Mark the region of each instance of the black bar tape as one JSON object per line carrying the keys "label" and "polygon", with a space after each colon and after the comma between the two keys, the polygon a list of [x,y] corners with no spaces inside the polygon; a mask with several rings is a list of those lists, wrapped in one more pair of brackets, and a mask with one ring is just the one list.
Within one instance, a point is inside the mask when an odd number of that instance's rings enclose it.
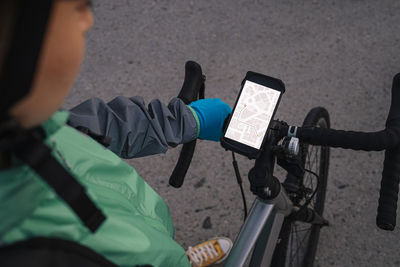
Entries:
{"label": "black bar tape", "polygon": [[[185,65],[185,76],[183,85],[178,97],[183,100],[186,105],[197,99],[200,94],[204,98],[204,85],[205,77],[202,73],[201,66],[197,63],[193,61],[188,61]],[[196,144],[196,139],[190,142],[183,145],[178,161],[171,175],[169,180],[169,184],[176,188],[182,187],[184,180],[185,176],[190,165],[194,152]]]}
{"label": "black bar tape", "polygon": [[313,127],[299,127],[297,133],[297,137],[303,141],[313,145],[317,145],[343,148],[348,149],[368,151],[379,151],[395,147],[400,141],[400,127],[388,128],[382,131],[369,133],[363,132],[347,131]]}
{"label": "black bar tape", "polygon": [[384,169],[383,167],[379,201],[378,209],[377,212],[376,223],[378,227],[384,230],[394,230],[396,223],[396,218],[398,195],[399,190],[400,168],[400,146],[398,146],[394,149],[385,151]]}
{"label": "black bar tape", "polygon": [[[379,203],[377,212],[376,223],[378,227],[384,230],[394,230],[396,223],[396,216],[399,187],[400,165],[400,144],[394,148],[386,151],[385,154],[384,166],[382,174],[381,187],[380,192]],[[392,93],[391,104],[386,124],[387,128],[400,128],[400,73],[394,77],[392,85]]]}
{"label": "black bar tape", "polygon": [[178,97],[179,98],[184,101],[185,104],[188,104],[194,101],[198,98],[199,92],[204,82],[204,78],[203,77],[201,68],[199,64],[193,61],[188,61],[185,65],[185,76],[183,85]]}
{"label": "black bar tape", "polygon": [[196,144],[196,140],[194,140],[184,145],[181,151],[181,153],[176,166],[174,169],[169,182],[173,187],[178,188],[182,186],[184,181],[184,179],[191,162],[192,156],[194,152]]}
{"label": "black bar tape", "polygon": [[400,127],[400,73],[399,73],[394,77],[392,85],[392,91],[391,104],[388,116],[386,123],[386,127],[388,128],[393,127]]}

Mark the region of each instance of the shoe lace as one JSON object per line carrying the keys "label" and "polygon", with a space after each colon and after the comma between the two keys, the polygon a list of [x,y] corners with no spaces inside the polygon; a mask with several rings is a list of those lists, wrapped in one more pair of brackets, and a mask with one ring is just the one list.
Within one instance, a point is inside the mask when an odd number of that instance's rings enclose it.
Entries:
{"label": "shoe lace", "polygon": [[203,263],[207,263],[209,260],[213,260],[215,258],[219,256],[214,246],[211,242],[207,242],[207,243],[201,245],[195,248],[191,247],[188,248],[188,253],[191,261],[197,265],[201,266]]}

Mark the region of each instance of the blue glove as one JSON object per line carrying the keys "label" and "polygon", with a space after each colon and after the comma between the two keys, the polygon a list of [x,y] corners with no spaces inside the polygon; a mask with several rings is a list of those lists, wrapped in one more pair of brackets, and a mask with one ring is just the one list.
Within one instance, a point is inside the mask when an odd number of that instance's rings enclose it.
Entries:
{"label": "blue glove", "polygon": [[198,136],[200,139],[216,141],[219,141],[222,135],[223,127],[224,122],[227,117],[232,111],[231,107],[227,104],[220,100],[221,99],[215,98],[217,99],[203,99],[190,103],[189,106],[193,112],[198,124],[199,133]]}

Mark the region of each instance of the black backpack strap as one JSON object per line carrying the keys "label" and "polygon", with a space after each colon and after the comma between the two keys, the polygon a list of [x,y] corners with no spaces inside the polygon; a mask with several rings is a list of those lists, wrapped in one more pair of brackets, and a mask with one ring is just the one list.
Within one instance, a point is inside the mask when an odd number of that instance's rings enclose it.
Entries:
{"label": "black backpack strap", "polygon": [[[87,247],[71,241],[55,238],[48,238],[39,237],[17,242],[0,248],[0,262],[2,267],[28,266],[31,267],[69,267],[74,266],[97,267],[118,267],[116,265],[91,249]],[[138,265],[135,267],[153,267],[150,265]]]}
{"label": "black backpack strap", "polygon": [[52,156],[50,148],[44,144],[43,140],[45,136],[42,128],[38,127],[32,130],[25,130],[21,128],[14,121],[9,121],[1,124],[0,131],[0,151],[9,151],[31,167],[43,180],[47,182],[49,186],[53,188],[59,197],[65,201],[76,214],[82,222],[91,232],[95,232],[101,224],[105,221],[106,217],[88,196],[84,187]]}
{"label": "black backpack strap", "polygon": [[0,248],[0,261],[2,267],[26,266],[35,267],[67,267],[74,266],[97,267],[118,267],[116,265],[94,251],[86,247],[74,242],[66,240],[54,238],[43,238],[39,237],[14,243]]}
{"label": "black backpack strap", "polygon": [[29,165],[32,169],[36,171],[39,176],[49,184],[55,191],[71,208],[81,220],[84,225],[92,232],[96,231],[106,218],[100,209],[99,210],[88,196],[85,189],[51,154],[50,148],[45,145],[41,139],[40,134],[36,128],[36,131],[29,132],[21,135],[13,148],[15,155]]}

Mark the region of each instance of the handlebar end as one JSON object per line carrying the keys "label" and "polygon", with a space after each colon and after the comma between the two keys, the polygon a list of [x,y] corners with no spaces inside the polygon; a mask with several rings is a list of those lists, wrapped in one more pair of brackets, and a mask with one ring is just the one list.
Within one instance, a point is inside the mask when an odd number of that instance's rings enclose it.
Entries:
{"label": "handlebar end", "polygon": [[395,225],[386,223],[381,223],[377,221],[376,223],[379,228],[383,230],[389,231],[393,231],[395,229]]}

